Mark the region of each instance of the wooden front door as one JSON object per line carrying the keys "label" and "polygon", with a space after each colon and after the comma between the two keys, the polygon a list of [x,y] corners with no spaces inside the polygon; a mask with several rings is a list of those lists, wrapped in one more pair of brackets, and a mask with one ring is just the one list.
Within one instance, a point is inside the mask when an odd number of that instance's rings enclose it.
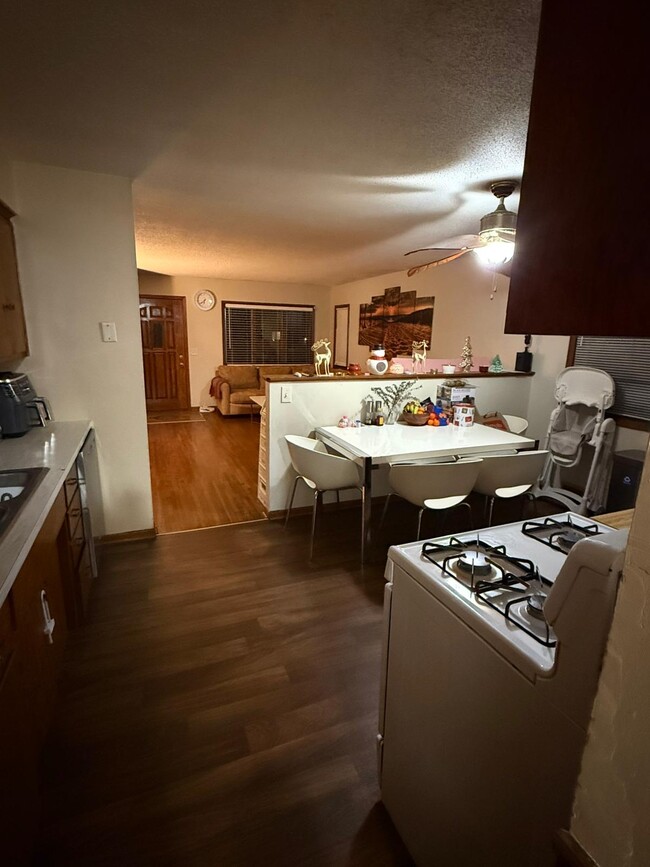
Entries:
{"label": "wooden front door", "polygon": [[140,295],[140,314],[144,367],[146,402],[147,410],[163,410],[186,409],[190,407],[187,342],[186,305],[185,297],[172,296]]}

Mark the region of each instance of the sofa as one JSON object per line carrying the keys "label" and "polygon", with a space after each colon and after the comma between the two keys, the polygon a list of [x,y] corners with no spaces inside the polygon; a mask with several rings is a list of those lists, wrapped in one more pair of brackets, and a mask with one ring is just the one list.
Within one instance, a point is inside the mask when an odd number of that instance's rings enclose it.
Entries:
{"label": "sofa", "polygon": [[216,405],[222,415],[229,416],[259,412],[261,408],[250,400],[251,395],[265,395],[265,378],[269,376],[287,376],[299,372],[307,374],[313,374],[313,367],[308,365],[230,365],[220,365],[215,372],[215,376],[211,383],[210,394],[215,400]]}

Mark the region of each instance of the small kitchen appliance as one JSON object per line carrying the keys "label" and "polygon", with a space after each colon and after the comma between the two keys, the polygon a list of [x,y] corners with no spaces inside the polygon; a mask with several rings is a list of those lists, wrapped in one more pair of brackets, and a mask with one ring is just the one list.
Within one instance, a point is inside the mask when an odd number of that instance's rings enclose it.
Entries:
{"label": "small kitchen appliance", "polygon": [[0,433],[2,437],[18,437],[23,435],[33,426],[44,426],[53,418],[48,401],[43,397],[37,395],[27,375],[22,373],[0,372]]}
{"label": "small kitchen appliance", "polygon": [[570,823],[572,801],[623,563],[628,531],[617,531],[571,512],[550,517],[392,547],[386,565],[383,656],[378,743],[379,775],[384,803],[417,866],[436,864],[458,867],[554,866],[553,834]]}

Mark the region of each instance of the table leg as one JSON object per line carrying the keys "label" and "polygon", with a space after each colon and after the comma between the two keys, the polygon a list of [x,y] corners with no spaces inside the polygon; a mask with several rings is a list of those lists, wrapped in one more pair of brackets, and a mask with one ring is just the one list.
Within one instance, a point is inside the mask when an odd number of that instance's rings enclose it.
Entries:
{"label": "table leg", "polygon": [[371,535],[371,513],[372,491],[372,458],[368,457],[363,460],[365,496],[363,502],[363,523],[365,543],[364,552],[364,562],[367,558],[370,551]]}

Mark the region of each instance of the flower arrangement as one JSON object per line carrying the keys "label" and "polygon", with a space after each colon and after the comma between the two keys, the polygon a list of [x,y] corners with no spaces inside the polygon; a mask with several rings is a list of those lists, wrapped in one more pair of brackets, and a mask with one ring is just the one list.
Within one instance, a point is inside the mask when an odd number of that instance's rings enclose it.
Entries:
{"label": "flower arrangement", "polygon": [[374,387],[370,389],[384,403],[385,409],[385,416],[388,423],[393,423],[401,411],[404,402],[414,389],[419,387],[419,383],[404,381],[405,382],[396,383],[383,387]]}

